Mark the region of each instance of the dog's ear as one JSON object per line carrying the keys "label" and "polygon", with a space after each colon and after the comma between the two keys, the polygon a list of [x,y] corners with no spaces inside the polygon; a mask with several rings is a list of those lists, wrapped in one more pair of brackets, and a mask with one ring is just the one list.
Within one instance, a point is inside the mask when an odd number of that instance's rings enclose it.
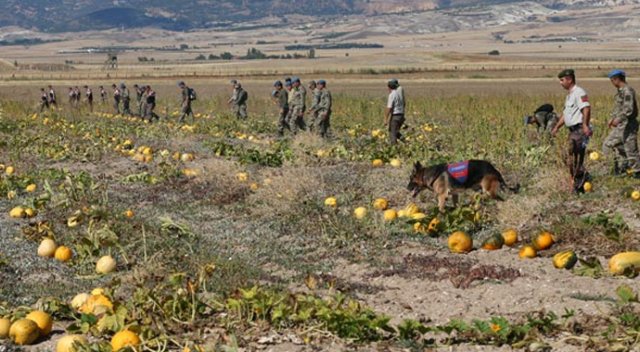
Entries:
{"label": "dog's ear", "polygon": [[422,169],[422,167],[421,163],[418,161],[414,163],[414,170],[418,170]]}

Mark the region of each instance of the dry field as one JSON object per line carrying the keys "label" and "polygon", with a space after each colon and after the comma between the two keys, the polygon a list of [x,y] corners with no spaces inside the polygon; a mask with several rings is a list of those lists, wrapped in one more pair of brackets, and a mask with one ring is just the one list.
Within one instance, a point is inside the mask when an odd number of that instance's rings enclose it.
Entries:
{"label": "dry field", "polygon": [[[33,76],[0,82],[0,267],[0,315],[16,320],[35,308],[49,312],[54,318],[53,331],[25,351],[51,351],[61,335],[78,332],[90,341],[81,351],[109,352],[113,335],[127,327],[142,338],[136,351],[281,351],[390,350],[505,351],[515,349],[535,351],[637,351],[640,346],[640,307],[637,301],[638,278],[610,275],[607,261],[618,252],[640,250],[640,203],[629,198],[630,191],[640,189],[637,179],[609,176],[611,159],[588,160],[587,165],[594,177],[592,193],[573,195],[561,159],[566,131],[549,141],[522,125],[522,117],[548,101],[559,109],[565,95],[554,76],[562,60],[536,68],[509,69],[510,59],[501,59],[498,70],[480,69],[489,64],[470,54],[430,55],[441,64],[439,71],[411,73],[335,72],[343,66],[301,66],[302,79],[326,78],[335,100],[330,139],[324,140],[308,132],[276,139],[276,109],[269,97],[273,80],[282,76],[266,69],[260,76],[241,76],[250,97],[248,121],[236,121],[225,102],[230,92],[227,82],[240,68],[212,74],[198,65],[197,77],[183,77],[200,95],[193,106],[198,118],[183,125],[177,124],[178,91],[174,74],[105,76],[86,67],[76,72],[29,73]],[[503,203],[479,198],[471,191],[463,192],[459,206],[449,203],[445,214],[438,214],[434,197],[426,192],[413,200],[406,188],[413,162],[452,162],[471,158],[488,159],[502,172],[509,184],[521,184],[519,194],[504,193]],[[153,84],[159,94],[160,123],[146,124],[139,119],[112,115],[110,103],[91,112],[66,106],[64,96],[68,85],[108,85],[121,82]],[[595,134],[588,151],[600,151],[614,91],[604,75],[614,63],[572,62],[578,68],[578,83],[587,90],[594,107]],[[382,119],[387,77],[399,77],[408,98],[407,141],[396,147],[387,145]],[[37,248],[45,236],[72,249],[73,258],[66,262],[38,256]],[[64,102],[60,110],[37,113],[38,89],[51,82]],[[425,219],[402,217],[387,222],[373,204],[376,198],[385,198],[390,209],[403,210],[415,203]],[[519,249],[533,241],[543,231],[554,233],[555,243],[532,259],[519,258]],[[76,309],[69,304],[74,295],[101,287],[108,304]],[[461,229],[473,238],[474,250],[467,254],[451,254],[447,244],[448,235]],[[518,243],[496,250],[481,249],[483,241],[510,228],[517,230]],[[555,269],[551,257],[564,250],[573,250],[580,260],[573,270]],[[95,274],[96,260],[110,254],[117,262],[115,272]],[[36,210],[32,217],[12,218],[8,212],[18,206]],[[368,213],[360,220],[352,215],[356,207],[365,207]],[[435,217],[441,222],[433,232],[424,229]],[[470,65],[465,70],[445,69],[443,65]],[[327,197],[336,197],[336,207],[324,205]],[[6,340],[0,351],[18,349]],[[384,166],[373,167],[374,159],[382,159]],[[263,69],[252,63],[246,72]],[[145,71],[133,66],[123,72]]]}

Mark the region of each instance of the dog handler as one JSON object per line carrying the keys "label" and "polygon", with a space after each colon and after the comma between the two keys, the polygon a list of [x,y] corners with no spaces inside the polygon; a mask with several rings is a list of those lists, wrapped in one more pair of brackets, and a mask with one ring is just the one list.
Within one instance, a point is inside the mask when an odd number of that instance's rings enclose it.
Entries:
{"label": "dog handler", "polygon": [[560,84],[568,93],[565,99],[565,103],[563,112],[558,122],[551,132],[554,137],[560,128],[564,125],[569,129],[568,142],[568,157],[566,161],[574,181],[574,191],[580,192],[587,176],[584,166],[584,159],[586,148],[589,138],[593,134],[590,125],[590,118],[591,108],[586,91],[577,85],[574,70],[570,69],[566,69],[558,74]]}
{"label": "dog handler", "polygon": [[389,92],[385,113],[384,123],[388,126],[389,132],[389,141],[392,145],[397,143],[397,140],[402,138],[400,130],[405,120],[405,110],[404,91],[398,91],[399,85],[398,81],[394,79],[387,81],[387,85]]}

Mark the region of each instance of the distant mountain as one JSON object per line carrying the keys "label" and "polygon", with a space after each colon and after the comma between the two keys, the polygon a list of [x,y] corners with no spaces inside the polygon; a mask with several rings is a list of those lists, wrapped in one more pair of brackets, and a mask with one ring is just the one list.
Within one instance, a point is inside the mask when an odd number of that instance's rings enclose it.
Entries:
{"label": "distant mountain", "polygon": [[[47,32],[98,30],[123,27],[128,28],[155,27],[172,30],[186,30],[198,28],[225,27],[248,21],[254,21],[270,17],[281,17],[284,22],[292,16],[326,17],[356,15],[375,15],[450,9],[507,4],[528,3],[523,0],[231,0],[74,0],[1,0],[0,5],[0,27],[15,26]],[[640,3],[640,0],[543,0],[529,2],[552,9],[600,7]]]}

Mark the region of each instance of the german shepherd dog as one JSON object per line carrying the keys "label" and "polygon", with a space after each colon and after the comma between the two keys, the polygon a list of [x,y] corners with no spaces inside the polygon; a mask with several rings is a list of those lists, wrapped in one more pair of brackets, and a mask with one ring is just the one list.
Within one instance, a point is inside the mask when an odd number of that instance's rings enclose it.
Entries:
{"label": "german shepherd dog", "polygon": [[445,164],[445,163],[424,167],[418,162],[415,163],[407,189],[412,192],[412,196],[415,197],[424,189],[428,189],[434,192],[437,196],[439,210],[444,213],[447,196],[452,193],[454,205],[457,203],[457,196],[456,189],[465,189],[481,187],[483,193],[488,194],[492,199],[503,200],[497,193],[499,187],[504,187],[515,193],[519,190],[519,185],[512,187],[508,186],[500,173],[490,162],[483,160],[469,160],[461,163],[451,164]]}

